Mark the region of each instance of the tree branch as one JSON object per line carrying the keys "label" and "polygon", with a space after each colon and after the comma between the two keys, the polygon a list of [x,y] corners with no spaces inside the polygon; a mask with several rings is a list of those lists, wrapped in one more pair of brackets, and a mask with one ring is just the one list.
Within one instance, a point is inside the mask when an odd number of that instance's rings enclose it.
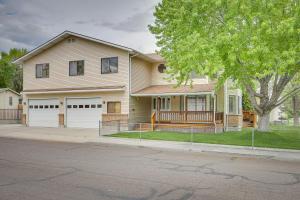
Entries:
{"label": "tree branch", "polygon": [[300,92],[300,86],[296,88],[295,88],[283,97],[278,100],[278,103],[274,106],[276,107],[282,104],[283,103],[289,98],[295,94],[298,94],[296,93]]}

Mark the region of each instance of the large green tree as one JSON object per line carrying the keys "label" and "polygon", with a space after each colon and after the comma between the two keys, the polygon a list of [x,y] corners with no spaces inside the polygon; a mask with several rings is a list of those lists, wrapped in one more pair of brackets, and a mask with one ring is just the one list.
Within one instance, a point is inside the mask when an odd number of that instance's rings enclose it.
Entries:
{"label": "large green tree", "polygon": [[160,48],[160,53],[166,60],[170,68],[169,73],[181,83],[185,83],[190,80],[190,75],[193,71],[199,74],[212,76],[218,72],[222,74],[218,78],[220,84],[229,78],[237,82],[241,87],[247,91],[249,98],[254,109],[259,116],[258,128],[262,131],[269,131],[269,118],[271,110],[278,106],[300,89],[299,85],[282,94],[289,82],[300,72],[300,0],[182,0],[163,0],[156,7],[154,12],[155,20],[154,24],[150,26],[150,30],[157,38],[157,44]]}
{"label": "large green tree", "polygon": [[8,53],[4,52],[1,52],[0,63],[0,88],[5,88],[7,87],[12,89],[18,92],[22,91],[22,68],[19,66],[12,63],[15,59],[20,57],[26,53],[26,49],[18,49],[12,48]]}

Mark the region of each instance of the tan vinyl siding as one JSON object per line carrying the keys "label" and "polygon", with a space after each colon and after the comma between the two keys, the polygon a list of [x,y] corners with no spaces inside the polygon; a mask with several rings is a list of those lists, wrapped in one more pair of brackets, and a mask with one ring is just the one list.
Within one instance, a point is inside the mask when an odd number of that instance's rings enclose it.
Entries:
{"label": "tan vinyl siding", "polygon": [[[171,98],[171,111],[180,111],[180,96],[174,96],[172,97]],[[183,96],[182,98],[184,98]]]}
{"label": "tan vinyl siding", "polygon": [[[160,73],[158,70],[158,66],[163,63],[155,63],[153,64],[152,65],[151,75],[152,83],[150,84],[155,85],[160,85],[173,84],[177,84],[177,81],[173,79],[169,79],[170,77],[170,75],[166,73]],[[206,78],[194,78],[193,80],[193,84],[208,84],[208,77],[204,77]]]}
{"label": "tan vinyl siding", "polygon": [[151,85],[151,75],[152,67],[150,63],[141,59],[133,57],[132,59],[131,74],[131,92],[133,93]]}
{"label": "tan vinyl siding", "polygon": [[155,63],[153,64],[152,65],[152,74],[151,72],[152,80],[152,85],[161,85],[172,84],[176,84],[176,81],[174,80],[170,81],[166,79],[169,78],[169,75],[165,73],[160,73],[158,70],[158,65],[162,63]]}
{"label": "tan vinyl siding", "polygon": [[151,97],[131,97],[130,100],[131,104],[130,113],[129,118],[130,116],[130,122],[135,122],[133,123],[140,122],[148,122],[149,124],[151,117]]}
{"label": "tan vinyl siding", "polygon": [[[122,50],[79,38],[75,38],[75,42],[71,43],[66,39],[25,62],[23,66],[24,68],[24,90],[43,89],[59,88],[78,87],[112,86],[113,85],[124,85],[128,86],[129,72],[129,55],[127,51]],[[110,57],[115,57],[118,56],[118,73],[108,74],[101,74],[101,58]],[[84,76],[69,76],[69,61],[73,61],[76,60],[84,60]],[[40,63],[49,63],[50,66],[49,71],[49,78],[35,78],[35,65]]]}
{"label": "tan vinyl siding", "polygon": [[[134,57],[133,57],[131,62],[131,91],[132,93],[138,91],[151,85],[151,77],[152,65],[148,62],[138,58]],[[130,97],[130,103],[129,107],[130,113],[129,117],[131,122],[150,122],[151,110],[151,98],[149,97],[142,98]]]}
{"label": "tan vinyl siding", "polygon": [[[30,95],[26,98],[54,98],[58,97],[60,101],[64,101],[64,97],[90,97],[97,96],[102,97],[104,101],[121,101],[121,114],[129,114],[129,53],[123,50],[75,37],[70,38],[75,38],[75,42],[69,43],[68,38],[41,53],[25,62],[23,66],[24,74],[24,90],[52,89],[63,88],[97,87],[108,86],[125,86],[125,91],[117,92],[81,93],[80,92],[72,94],[67,93],[57,94],[50,94]],[[108,57],[118,57],[118,73],[106,74],[101,74],[101,58],[105,58]],[[69,76],[69,61],[75,61],[78,60],[84,60],[84,75],[80,76]],[[49,78],[36,78],[35,65],[41,63],[49,63]],[[106,106],[103,104],[103,113],[106,113]],[[65,112],[62,109],[61,113]],[[25,107],[25,113],[27,112]]]}

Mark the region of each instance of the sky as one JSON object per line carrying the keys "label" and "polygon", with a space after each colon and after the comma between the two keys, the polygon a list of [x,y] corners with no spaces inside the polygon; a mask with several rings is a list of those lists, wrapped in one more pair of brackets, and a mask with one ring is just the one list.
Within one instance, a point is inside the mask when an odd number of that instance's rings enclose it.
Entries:
{"label": "sky", "polygon": [[147,53],[154,52],[157,48],[155,44],[155,37],[149,31],[147,26],[154,22],[153,12],[155,6],[161,0],[0,0],[0,51],[7,51],[11,48],[26,48],[29,50],[34,48],[66,30],[71,31],[114,43],[122,45]]}

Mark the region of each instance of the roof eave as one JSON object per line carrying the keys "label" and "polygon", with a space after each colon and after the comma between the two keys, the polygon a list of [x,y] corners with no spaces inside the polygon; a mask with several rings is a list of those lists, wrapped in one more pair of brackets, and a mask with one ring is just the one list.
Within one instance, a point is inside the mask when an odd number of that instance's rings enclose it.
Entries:
{"label": "roof eave", "polygon": [[191,95],[197,95],[210,94],[214,94],[214,93],[213,89],[212,91],[195,92],[178,93],[153,93],[143,94],[135,93],[131,94],[131,96],[138,97],[143,97],[160,96],[174,96]]}
{"label": "roof eave", "polygon": [[46,42],[37,47],[29,52],[25,55],[12,62],[15,64],[21,64],[28,59],[29,59],[33,56],[45,50],[55,44],[70,36],[74,36],[92,41],[99,43],[117,48],[133,53],[134,51],[133,49],[123,46],[108,42],[91,37],[76,33],[69,31],[64,31],[64,32],[58,35]]}

